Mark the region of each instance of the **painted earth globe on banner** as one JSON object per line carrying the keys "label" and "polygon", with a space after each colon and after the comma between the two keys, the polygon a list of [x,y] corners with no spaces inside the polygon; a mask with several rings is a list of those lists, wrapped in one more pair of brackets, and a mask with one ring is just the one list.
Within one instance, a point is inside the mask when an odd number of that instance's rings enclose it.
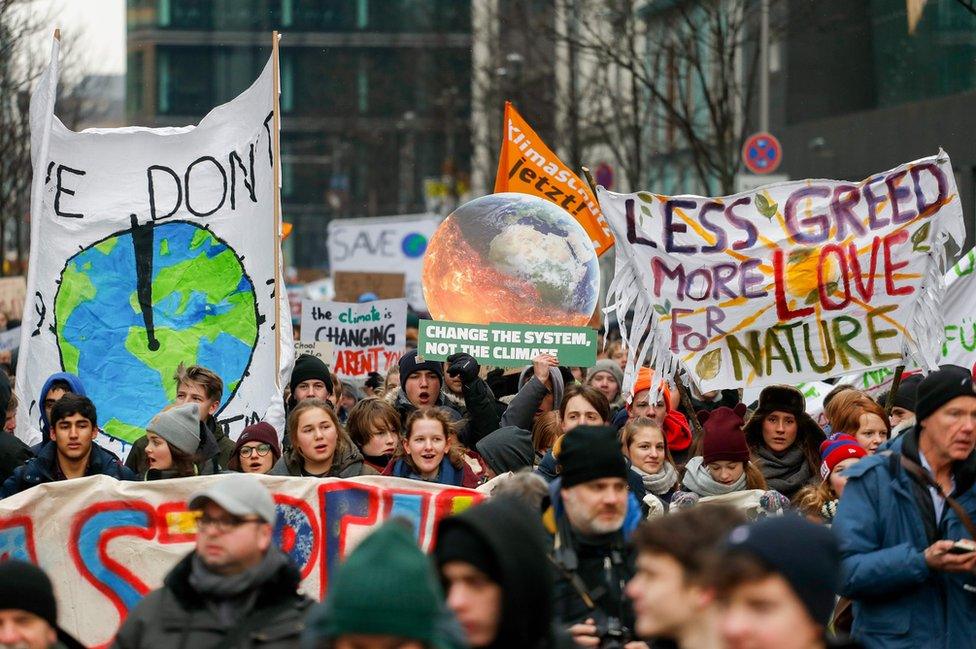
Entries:
{"label": "painted earth globe on banner", "polygon": [[[198,364],[214,370],[224,380],[221,408],[231,398],[248,368],[258,335],[258,317],[254,287],[235,252],[212,232],[193,223],[178,221],[150,227],[141,238],[153,265],[137,264],[137,243],[131,230],[116,233],[76,253],[65,265],[55,303],[55,330],[63,368],[83,378],[88,395],[97,405],[100,426],[111,436],[130,443],[143,435],[149,420],[177,397],[173,376],[179,364]],[[145,275],[146,295],[153,317],[148,321],[139,294],[140,275]]]}
{"label": "painted earth globe on banner", "polygon": [[582,326],[588,323],[597,304],[600,280],[599,264],[593,244],[582,227],[568,212],[552,202],[521,193],[498,193],[478,198],[459,207],[445,219],[429,242],[423,263],[423,291],[432,319],[471,323],[506,322]]}

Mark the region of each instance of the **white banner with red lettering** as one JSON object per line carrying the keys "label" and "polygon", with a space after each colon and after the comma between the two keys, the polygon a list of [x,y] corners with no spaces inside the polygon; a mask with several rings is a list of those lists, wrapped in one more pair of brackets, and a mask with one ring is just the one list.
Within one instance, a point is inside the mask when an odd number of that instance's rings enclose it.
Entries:
{"label": "white banner with red lettering", "polygon": [[[122,620],[147,592],[160,586],[166,573],[195,546],[196,517],[184,507],[191,494],[223,478],[219,475],[150,482],[121,482],[105,476],[94,477],[44,484],[0,501],[0,559],[17,558],[40,565],[51,576],[59,605],[59,624],[87,646],[107,647]],[[427,551],[434,543],[435,523],[444,516],[462,511],[485,497],[476,491],[411,480],[376,476],[345,480],[263,476],[258,477],[272,491],[279,515],[273,538],[302,571],[302,592],[318,600],[324,594],[330,571],[371,529],[390,517],[402,517],[411,523],[420,546]]]}

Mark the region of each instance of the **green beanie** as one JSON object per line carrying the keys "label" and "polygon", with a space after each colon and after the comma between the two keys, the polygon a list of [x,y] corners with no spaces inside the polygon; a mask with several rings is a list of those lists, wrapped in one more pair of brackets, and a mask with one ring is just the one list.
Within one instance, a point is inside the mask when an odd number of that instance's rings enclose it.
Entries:
{"label": "green beanie", "polygon": [[420,641],[430,646],[442,645],[437,623],[442,613],[443,595],[437,576],[429,559],[418,547],[410,532],[398,520],[386,523],[363,540],[337,569],[330,580],[328,596],[318,612],[310,615],[308,633],[315,637],[333,639],[349,634],[385,635]]}

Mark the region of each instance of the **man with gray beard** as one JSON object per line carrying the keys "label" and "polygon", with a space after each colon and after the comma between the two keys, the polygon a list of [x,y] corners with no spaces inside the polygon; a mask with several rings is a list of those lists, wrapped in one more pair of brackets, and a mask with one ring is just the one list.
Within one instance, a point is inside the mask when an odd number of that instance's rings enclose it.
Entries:
{"label": "man with gray beard", "polygon": [[557,458],[561,474],[551,485],[552,509],[543,518],[553,535],[552,562],[556,568],[555,617],[557,623],[567,627],[579,646],[618,646],[633,649],[647,646],[633,639],[634,616],[632,607],[625,593],[626,582],[634,575],[634,556],[625,542],[624,526],[630,501],[627,479],[627,468],[615,430],[607,426],[577,426],[562,439]]}

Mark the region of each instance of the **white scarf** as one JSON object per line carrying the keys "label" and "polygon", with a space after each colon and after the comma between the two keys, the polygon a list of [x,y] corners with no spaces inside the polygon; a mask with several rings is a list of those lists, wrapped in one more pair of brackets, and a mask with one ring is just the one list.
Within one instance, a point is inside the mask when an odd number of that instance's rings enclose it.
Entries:
{"label": "white scarf", "polygon": [[685,475],[682,482],[684,488],[703,497],[723,495],[746,489],[746,478],[745,471],[734,483],[727,485],[714,480],[704,464],[702,455],[691,458],[687,463]]}

